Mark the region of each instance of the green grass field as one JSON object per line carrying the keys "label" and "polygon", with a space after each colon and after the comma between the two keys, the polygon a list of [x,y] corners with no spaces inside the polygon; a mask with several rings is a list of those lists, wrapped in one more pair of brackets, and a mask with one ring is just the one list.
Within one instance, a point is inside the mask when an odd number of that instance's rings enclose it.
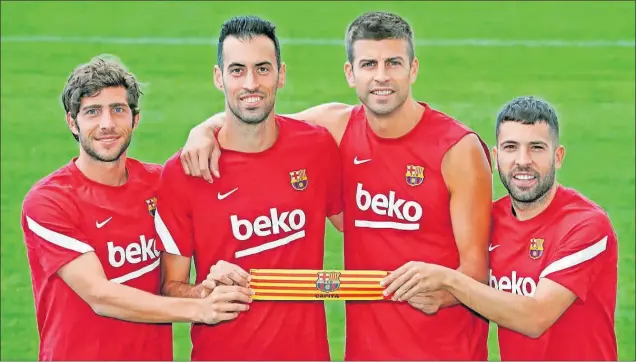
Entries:
{"label": "green grass field", "polygon": [[[265,2],[209,3],[129,2],[93,3],[71,2],[34,3],[2,2],[1,125],[1,211],[1,358],[11,360],[37,360],[38,335],[35,321],[31,285],[19,221],[22,198],[34,182],[64,164],[77,153],[77,146],[65,125],[59,94],[72,68],[100,53],[117,54],[146,85],[142,106],[142,121],[128,155],[147,161],[162,163],[182,145],[191,127],[213,113],[223,109],[223,96],[212,85],[212,69],[216,59],[216,46],[203,43],[202,38],[214,40],[223,21],[233,15],[257,14],[276,22],[282,42],[282,56],[288,67],[288,83],[278,96],[277,112],[294,112],[319,103],[333,101],[356,102],[355,93],[347,87],[341,70],[346,57],[342,40],[347,23],[366,10],[386,10],[398,12],[411,22],[420,45],[415,49],[421,64],[419,80],[413,88],[415,96],[454,116],[478,131],[489,144],[493,144],[495,115],[501,105],[517,95],[535,94],[545,98],[557,108],[562,126],[562,141],[568,151],[558,180],[592,198],[608,211],[620,239],[620,274],[616,320],[620,360],[635,360],[634,279],[634,121],[635,117],[634,2],[538,2],[478,3],[419,2],[407,3]],[[338,301],[328,303],[330,341],[333,359],[339,360],[343,357],[344,307]],[[341,236],[329,229],[325,265],[330,268],[342,267]],[[187,325],[176,326],[175,359],[189,360],[190,345]],[[490,359],[499,359],[493,326]],[[498,177],[494,177],[497,198],[503,194]]]}

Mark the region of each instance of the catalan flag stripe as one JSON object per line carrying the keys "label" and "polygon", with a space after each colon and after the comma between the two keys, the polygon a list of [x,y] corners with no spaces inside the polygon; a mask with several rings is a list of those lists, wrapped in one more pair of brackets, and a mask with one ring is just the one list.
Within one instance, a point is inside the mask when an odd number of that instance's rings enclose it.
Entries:
{"label": "catalan flag stripe", "polygon": [[[316,281],[317,277],[316,275],[312,276],[301,277],[293,276],[252,276],[252,280],[258,277],[258,280],[279,281]],[[368,278],[352,276],[348,277],[342,277],[341,275],[340,280],[342,282],[352,281],[359,282],[373,282],[377,281],[378,282],[385,277],[366,277]]]}
{"label": "catalan flag stripe", "polygon": [[[258,274],[253,274],[253,276],[261,278],[275,278],[271,280],[276,280],[276,278],[315,278],[316,274],[308,273],[288,274],[276,273],[260,273]],[[386,274],[376,275],[368,273],[370,274],[340,274],[341,278],[353,278],[357,279],[362,278],[370,278],[374,280],[379,277],[379,278],[383,278]]]}
{"label": "catalan flag stripe", "polygon": [[[249,284],[253,287],[258,287],[262,288],[273,287],[277,289],[289,288],[293,289],[297,289],[308,288],[314,290],[317,288],[315,283],[308,284],[310,283],[303,284],[293,283],[270,283],[252,282]],[[340,284],[339,290],[345,290],[354,289],[359,290],[363,289],[376,290],[380,290],[384,289],[379,285],[373,284],[354,284],[350,282],[351,284],[344,285]]]}
{"label": "catalan flag stripe", "polygon": [[389,272],[385,271],[363,270],[318,270],[296,269],[250,269],[251,278],[250,287],[255,293],[252,297],[253,300],[379,300],[388,299],[382,294],[383,290],[379,283]]}
{"label": "catalan flag stripe", "polygon": [[267,300],[269,301],[274,300],[297,301],[305,300],[310,301],[325,300],[323,301],[336,300],[382,300],[389,299],[382,296],[383,295],[356,296],[330,297],[320,298],[312,296],[296,295],[271,295],[265,296],[253,295],[251,300]]}
{"label": "catalan flag stripe", "polygon": [[351,270],[323,271],[319,270],[299,269],[252,269],[251,272],[252,275],[297,275],[301,274],[316,275],[317,272],[336,272],[341,273],[341,275],[349,276],[350,275],[364,275],[379,276],[383,277],[387,275],[387,272],[383,271],[359,270]]}

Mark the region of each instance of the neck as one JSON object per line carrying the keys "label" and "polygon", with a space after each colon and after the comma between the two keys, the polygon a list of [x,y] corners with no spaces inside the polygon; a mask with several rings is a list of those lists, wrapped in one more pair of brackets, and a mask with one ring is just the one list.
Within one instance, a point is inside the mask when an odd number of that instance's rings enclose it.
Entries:
{"label": "neck", "polygon": [[126,169],[126,156],[124,153],[117,161],[109,162],[102,162],[94,159],[84,152],[82,151],[75,163],[78,168],[86,177],[94,182],[110,186],[121,186],[127,182],[128,176]]}
{"label": "neck", "polygon": [[228,110],[225,123],[219,132],[218,139],[220,146],[226,149],[247,153],[256,153],[264,151],[272,147],[276,140],[278,135],[278,129],[273,111],[263,122],[256,124],[249,124],[241,121]]}
{"label": "neck", "polygon": [[517,201],[513,199],[512,201],[512,205],[518,220],[523,221],[529,220],[535,217],[547,209],[550,204],[553,200],[556,194],[559,185],[555,182],[551,189],[539,199],[533,202],[527,203]]}
{"label": "neck", "polygon": [[377,115],[370,112],[365,106],[365,115],[374,133],[380,137],[385,138],[397,138],[405,135],[415,127],[421,119],[424,112],[425,108],[410,97],[398,108],[387,115]]}

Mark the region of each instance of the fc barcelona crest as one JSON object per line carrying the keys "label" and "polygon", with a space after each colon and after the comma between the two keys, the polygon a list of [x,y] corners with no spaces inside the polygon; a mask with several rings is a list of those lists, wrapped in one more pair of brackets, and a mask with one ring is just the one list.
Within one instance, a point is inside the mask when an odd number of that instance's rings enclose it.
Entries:
{"label": "fc barcelona crest", "polygon": [[155,215],[157,199],[156,197],[152,197],[152,198],[146,200],[148,211],[153,218]]}
{"label": "fc barcelona crest", "polygon": [[530,241],[530,245],[529,254],[530,258],[534,259],[535,260],[542,256],[544,248],[543,247],[544,239],[536,238],[532,238]]}
{"label": "fc barcelona crest", "polygon": [[289,173],[291,178],[290,182],[291,182],[292,187],[296,190],[301,191],[305,189],[307,187],[308,183],[308,179],[306,173],[306,169],[302,169],[297,171],[293,171]]}
{"label": "fc barcelona crest", "polygon": [[327,293],[333,292],[339,289],[340,285],[340,278],[341,272],[328,272],[322,271],[317,274],[316,287],[319,291]]}
{"label": "fc barcelona crest", "polygon": [[406,183],[411,186],[419,186],[417,185],[423,184],[422,183],[424,179],[424,168],[420,166],[412,165],[407,165],[406,168]]}

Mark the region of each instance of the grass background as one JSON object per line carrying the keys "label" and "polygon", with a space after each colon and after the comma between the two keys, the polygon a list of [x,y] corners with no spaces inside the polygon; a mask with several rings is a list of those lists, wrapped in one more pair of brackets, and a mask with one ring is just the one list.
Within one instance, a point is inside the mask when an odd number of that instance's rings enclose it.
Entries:
{"label": "grass background", "polygon": [[[409,20],[419,41],[481,39],[508,41],[537,40],[537,45],[477,46],[456,44],[451,46],[419,46],[415,49],[421,65],[419,80],[412,89],[416,97],[465,122],[492,145],[494,140],[494,118],[500,106],[515,96],[533,94],[546,98],[558,109],[567,156],[558,177],[563,184],[576,188],[603,206],[609,213],[620,239],[620,272],[616,321],[620,360],[635,360],[634,293],[634,86],[634,2],[308,2],[2,2],[1,87],[1,359],[36,360],[38,340],[29,274],[19,221],[22,198],[34,182],[65,163],[77,153],[77,147],[65,125],[59,94],[72,68],[100,53],[115,53],[146,85],[142,106],[142,120],[128,154],[145,161],[162,163],[182,145],[191,126],[223,108],[223,96],[212,85],[212,71],[216,55],[215,45],[187,44],[190,38],[215,38],[223,21],[234,15],[255,14],[276,22],[282,39],[313,39],[314,44],[283,43],[282,56],[288,67],[288,83],[278,96],[277,111],[285,114],[327,101],[357,102],[354,92],[346,86],[342,71],[345,54],[342,40],[347,24],[364,11],[385,10],[397,12]],[[329,331],[333,359],[343,359],[343,303],[328,303]],[[342,267],[341,236],[328,229],[326,268]],[[175,359],[189,360],[188,324],[176,326]],[[173,38],[173,44],[120,44],[114,38],[165,38]],[[490,334],[490,359],[499,359],[495,333]],[[67,37],[65,41],[34,41],[35,36]],[[607,46],[590,46],[590,39],[608,42]],[[617,46],[616,40],[631,40],[631,46]],[[496,197],[504,194],[495,176]],[[102,37],[89,41],[70,37]],[[563,41],[547,47],[545,40]],[[316,40],[330,40],[319,45]]]}

